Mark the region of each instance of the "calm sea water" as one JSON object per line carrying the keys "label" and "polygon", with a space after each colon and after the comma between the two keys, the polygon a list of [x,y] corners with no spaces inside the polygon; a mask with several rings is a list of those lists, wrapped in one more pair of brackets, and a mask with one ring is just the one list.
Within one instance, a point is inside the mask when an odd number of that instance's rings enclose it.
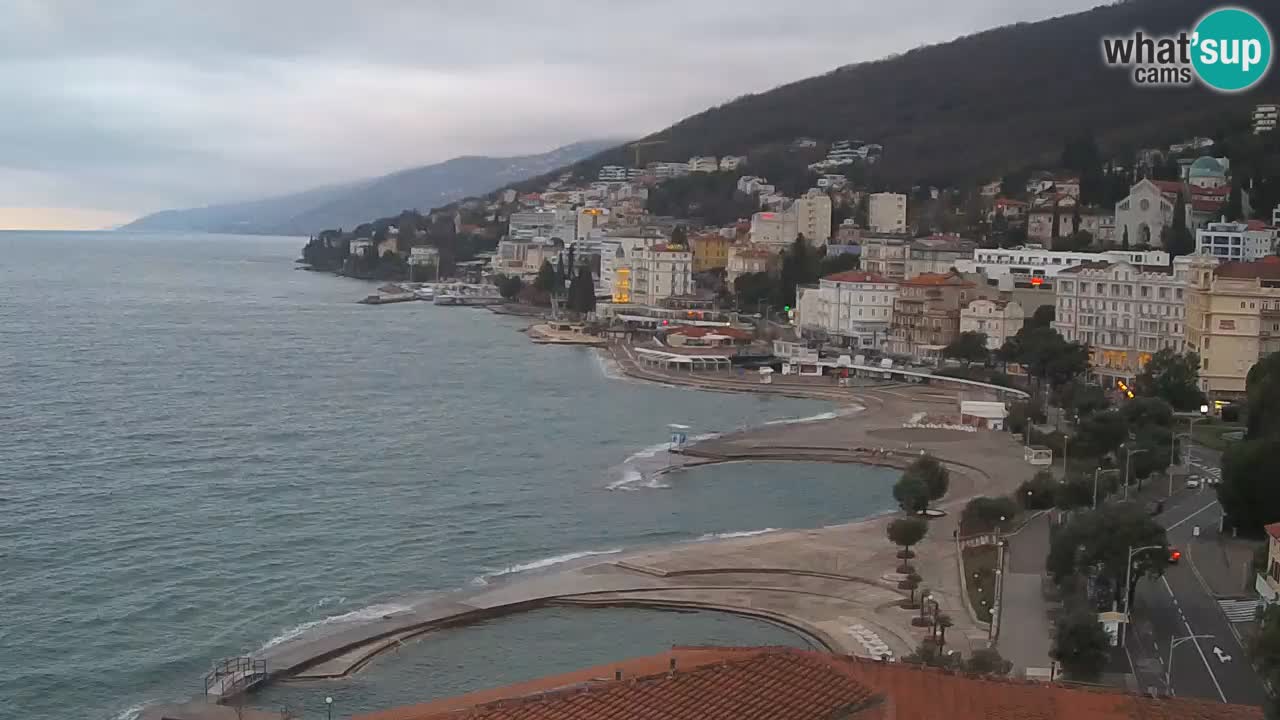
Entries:
{"label": "calm sea water", "polygon": [[[517,331],[525,323],[479,310],[411,304],[369,308],[352,302],[370,291],[366,283],[295,270],[298,238],[0,232],[0,648],[0,697],[16,718],[117,718],[144,701],[188,698],[213,659],[245,652],[370,605],[391,603],[408,592],[459,587],[482,577],[546,567],[573,555],[776,527],[808,527],[862,516],[891,506],[889,473],[873,469],[808,465],[726,465],[651,478],[669,423],[689,423],[697,434],[829,411],[815,402],[690,392],[613,379],[593,351],[535,346]],[[455,672],[428,692],[450,694],[523,677],[522,673],[608,661],[620,646],[646,653],[669,641],[777,642],[781,630],[747,620],[703,615],[557,610],[461,630],[417,643],[408,655],[427,664],[441,646]],[[416,698],[395,690],[403,665],[380,661],[352,691],[349,710]],[[555,651],[534,640],[558,637]]]}

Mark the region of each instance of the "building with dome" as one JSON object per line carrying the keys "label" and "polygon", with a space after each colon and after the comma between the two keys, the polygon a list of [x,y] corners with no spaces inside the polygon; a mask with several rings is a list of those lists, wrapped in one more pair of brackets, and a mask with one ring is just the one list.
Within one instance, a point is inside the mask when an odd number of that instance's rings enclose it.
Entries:
{"label": "building with dome", "polygon": [[1189,184],[1197,188],[1214,189],[1228,185],[1226,169],[1223,163],[1213,157],[1202,156],[1189,166],[1186,179]]}

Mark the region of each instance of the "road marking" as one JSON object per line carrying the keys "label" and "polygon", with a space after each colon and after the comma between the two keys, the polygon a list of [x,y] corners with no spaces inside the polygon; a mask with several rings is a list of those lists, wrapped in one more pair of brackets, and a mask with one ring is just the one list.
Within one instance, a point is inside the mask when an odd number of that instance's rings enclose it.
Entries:
{"label": "road marking", "polygon": [[[1195,646],[1210,677],[1213,682],[1222,702],[1227,703],[1225,695],[1207,659],[1207,657],[1200,646],[1198,640],[1192,640],[1192,644]],[[1166,589],[1170,597],[1174,597],[1172,590],[1166,578],[1162,576],[1161,578]],[[1187,621],[1183,617],[1183,622],[1188,635],[1194,635],[1195,633]]]}
{"label": "road marking", "polygon": [[1166,531],[1170,531],[1187,522],[1198,515],[1218,504],[1216,500],[1215,500],[1182,519],[1170,525],[1166,526]]}
{"label": "road marking", "polygon": [[1232,656],[1227,654],[1219,647],[1215,645],[1213,649],[1213,652],[1218,658],[1221,663],[1226,663],[1231,661]]}

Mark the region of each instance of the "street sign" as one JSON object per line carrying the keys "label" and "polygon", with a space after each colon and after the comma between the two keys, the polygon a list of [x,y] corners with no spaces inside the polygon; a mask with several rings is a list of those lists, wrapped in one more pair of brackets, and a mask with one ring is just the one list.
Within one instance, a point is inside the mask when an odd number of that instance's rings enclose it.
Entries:
{"label": "street sign", "polygon": [[1220,647],[1214,645],[1213,652],[1217,657],[1221,663],[1226,663],[1231,661],[1232,657],[1224,652]]}

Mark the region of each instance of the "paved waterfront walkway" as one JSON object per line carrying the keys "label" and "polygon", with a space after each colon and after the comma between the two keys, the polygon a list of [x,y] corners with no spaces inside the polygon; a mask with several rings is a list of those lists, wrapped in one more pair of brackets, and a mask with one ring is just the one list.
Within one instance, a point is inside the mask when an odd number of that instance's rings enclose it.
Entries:
{"label": "paved waterfront walkway", "polygon": [[[273,647],[265,656],[272,675],[311,678],[340,676],[354,671],[376,653],[425,630],[553,603],[627,605],[713,609],[757,616],[790,625],[834,651],[865,655],[869,652],[849,631],[857,624],[875,632],[897,657],[911,652],[926,632],[909,624],[913,613],[896,607],[906,594],[896,588],[896,549],[884,537],[889,516],[833,527],[685,544],[617,556],[588,558],[548,573],[520,575],[493,586],[408,599],[408,609],[313,639],[299,639]],[[1029,473],[1016,440],[1005,433],[902,429],[902,421],[927,404],[956,402],[928,386],[840,389],[845,397],[865,410],[823,421],[752,429],[695,445],[689,463],[762,458],[851,460],[903,464],[925,450],[952,464],[952,491],[940,506],[951,514],[932,521],[915,563],[924,583],[956,624],[948,636],[951,647],[967,652],[984,645],[987,631],[972,620],[963,603],[953,536],[959,509],[971,495],[1007,493]],[[877,455],[867,458],[858,448],[875,448]]]}
{"label": "paved waterfront walkway", "polygon": [[1049,609],[1043,594],[1044,566],[1049,547],[1049,515],[1043,514],[1034,518],[1016,534],[1009,537],[1009,554],[1001,599],[1002,631],[996,644],[1002,656],[1013,663],[1015,674],[1021,675],[1029,669],[1047,671],[1051,665],[1049,654],[1052,645]]}
{"label": "paved waterfront walkway", "polygon": [[[358,670],[375,655],[418,633],[552,604],[666,607],[718,610],[767,619],[794,628],[832,651],[868,656],[874,653],[852,633],[856,626],[875,635],[897,658],[912,652],[928,631],[910,625],[915,612],[898,607],[907,594],[897,589],[896,550],[884,537],[889,515],[838,526],[684,544],[614,556],[586,558],[547,572],[516,575],[490,586],[405,598],[402,610],[371,620],[332,626],[320,637],[305,636],[276,645],[263,655],[272,678],[315,679],[339,677]],[[928,385],[839,388],[820,379],[791,378],[771,386],[749,386],[720,372],[711,378],[685,373],[684,382],[733,392],[783,389],[787,395],[838,400],[859,410],[829,420],[752,429],[693,445],[683,460],[687,464],[758,459],[826,460],[904,465],[925,450],[948,463],[952,470],[951,491],[939,506],[949,514],[931,521],[928,537],[917,547],[916,567],[935,600],[955,623],[947,635],[948,647],[967,653],[986,645],[987,629],[974,621],[965,604],[953,534],[962,504],[976,494],[1006,494],[1031,473],[1016,439],[1005,433],[902,428],[906,419],[923,410],[955,409],[956,394]]]}

